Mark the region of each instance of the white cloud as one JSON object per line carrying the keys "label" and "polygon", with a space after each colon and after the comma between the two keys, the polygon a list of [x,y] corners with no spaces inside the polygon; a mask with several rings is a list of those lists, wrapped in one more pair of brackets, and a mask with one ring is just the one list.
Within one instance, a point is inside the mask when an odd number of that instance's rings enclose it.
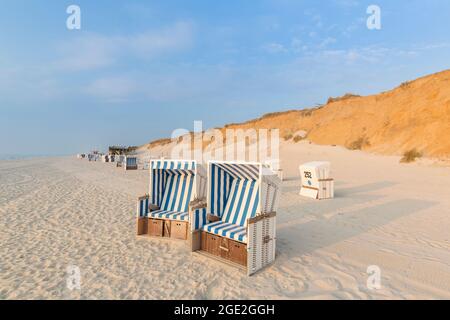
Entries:
{"label": "white cloud", "polygon": [[369,46],[367,47],[356,47],[347,49],[333,50],[326,49],[314,52],[314,53],[305,59],[313,59],[317,62],[323,62],[339,64],[343,63],[346,64],[352,64],[361,62],[364,63],[381,63],[386,61],[391,58],[405,58],[414,56],[419,54],[419,51],[409,50],[405,50],[397,48],[390,48],[379,46]]}
{"label": "white cloud", "polygon": [[107,77],[98,79],[92,82],[85,90],[86,93],[101,99],[105,101],[114,103],[119,102],[123,102],[127,100],[130,95],[136,93],[140,90],[139,85],[136,81],[128,77],[119,76],[117,77]]}
{"label": "white cloud", "polygon": [[287,49],[282,44],[278,43],[269,43],[265,45],[264,44],[263,49],[266,51],[272,54],[287,52]]}
{"label": "white cloud", "polygon": [[354,7],[359,5],[361,3],[357,0],[334,0],[335,3],[340,6],[347,7]]}
{"label": "white cloud", "polygon": [[88,34],[88,35],[74,39],[63,44],[59,50],[63,57],[55,63],[57,68],[72,70],[88,70],[108,66],[116,62],[118,52],[120,51],[119,43],[117,38],[109,38],[104,36],[92,34]]}
{"label": "white cloud", "polygon": [[193,27],[191,23],[187,22],[178,22],[173,25],[168,27],[149,31],[138,34],[124,36],[118,35],[112,36],[108,36],[96,34],[86,34],[62,44],[59,49],[62,58],[56,61],[55,65],[57,68],[80,71],[100,68],[112,65],[118,62],[123,56],[133,56],[143,59],[149,59],[157,57],[163,54],[175,53],[186,49],[190,47],[193,41]]}
{"label": "white cloud", "polygon": [[331,44],[333,44],[337,42],[337,40],[335,38],[329,37],[325,39],[320,43],[319,47],[324,48]]}
{"label": "white cloud", "polygon": [[193,37],[193,29],[191,23],[179,22],[172,26],[171,27],[155,31],[151,31],[130,37],[123,40],[125,48],[127,47],[138,56],[150,58],[160,54],[170,52],[174,52],[185,49],[191,46]]}

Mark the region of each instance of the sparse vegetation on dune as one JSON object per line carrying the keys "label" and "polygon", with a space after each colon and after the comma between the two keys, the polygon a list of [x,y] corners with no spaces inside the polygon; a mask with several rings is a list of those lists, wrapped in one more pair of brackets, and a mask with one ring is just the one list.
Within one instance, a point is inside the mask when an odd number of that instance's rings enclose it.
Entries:
{"label": "sparse vegetation on dune", "polygon": [[173,141],[169,138],[163,138],[161,139],[155,140],[151,142],[148,144],[148,148],[156,147],[157,146],[162,146],[170,143]]}
{"label": "sparse vegetation on dune", "polygon": [[409,88],[411,85],[411,81],[407,81],[403,82],[400,86],[400,88],[405,89]]}
{"label": "sparse vegetation on dune", "polygon": [[371,146],[369,140],[364,136],[361,137],[349,144],[348,149],[353,150],[361,150],[365,147]]}
{"label": "sparse vegetation on dune", "polygon": [[415,148],[410,150],[409,150],[404,153],[403,156],[400,161],[402,163],[409,163],[413,162],[418,158],[420,158],[424,155],[416,149]]}
{"label": "sparse vegetation on dune", "polygon": [[329,97],[327,101],[327,105],[328,104],[336,102],[350,99],[360,97],[362,96],[350,93],[346,93],[346,94],[340,97]]}

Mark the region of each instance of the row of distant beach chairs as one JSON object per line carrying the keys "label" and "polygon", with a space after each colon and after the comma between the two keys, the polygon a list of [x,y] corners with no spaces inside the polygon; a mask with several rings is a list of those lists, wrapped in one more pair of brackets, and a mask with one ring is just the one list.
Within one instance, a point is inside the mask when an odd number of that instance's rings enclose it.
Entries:
{"label": "row of distant beach chairs", "polygon": [[[116,166],[124,168],[126,170],[138,170],[138,161],[137,157],[133,156],[115,155],[88,154],[78,154],[77,157],[79,159],[86,159],[89,161],[101,161],[105,163],[116,163]],[[145,166],[142,167],[145,169]]]}
{"label": "row of distant beach chairs", "polygon": [[[188,242],[190,250],[243,269],[251,275],[272,263],[275,259],[276,237],[276,214],[281,193],[281,180],[278,174],[267,165],[254,162],[236,162],[210,161],[206,167],[192,160],[170,160],[160,159],[150,161],[150,177],[149,194],[139,198],[137,205],[137,235],[184,240]],[[314,179],[324,180],[317,187],[328,188],[332,187],[332,180],[328,176],[327,163],[314,162],[303,166],[302,182],[308,196],[312,196],[315,184]],[[330,198],[333,191],[317,191],[316,197],[327,193]]]}

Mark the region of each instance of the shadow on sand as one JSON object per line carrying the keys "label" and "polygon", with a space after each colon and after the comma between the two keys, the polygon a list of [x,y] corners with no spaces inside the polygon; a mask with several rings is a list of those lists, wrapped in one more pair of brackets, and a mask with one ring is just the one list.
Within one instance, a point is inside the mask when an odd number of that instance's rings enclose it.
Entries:
{"label": "shadow on sand", "polygon": [[335,196],[338,197],[346,197],[355,194],[359,194],[361,193],[374,191],[394,186],[396,183],[389,181],[379,181],[381,182],[377,182],[348,188],[340,188],[335,190]]}
{"label": "shadow on sand", "polygon": [[[396,185],[396,183],[389,181],[384,181],[373,183],[347,188],[340,188],[339,186],[346,183],[339,181],[335,181],[335,198],[346,197],[355,194],[359,194],[361,193],[374,191],[390,187]],[[282,191],[287,193],[291,192],[295,192],[299,193],[301,186],[300,179],[296,179],[298,180],[298,185],[289,184],[289,186],[283,186]],[[295,179],[290,181],[296,181]],[[284,180],[287,181],[289,180]]]}
{"label": "shadow on sand", "polygon": [[400,218],[404,217],[435,206],[436,202],[427,201],[415,199],[401,199],[362,209],[339,214],[335,215],[328,219],[318,219],[306,222],[296,221],[287,221],[278,226],[277,231],[277,237],[280,245],[279,250],[289,255],[296,256],[311,253],[319,249],[335,244],[363,233],[372,229],[380,227]]}

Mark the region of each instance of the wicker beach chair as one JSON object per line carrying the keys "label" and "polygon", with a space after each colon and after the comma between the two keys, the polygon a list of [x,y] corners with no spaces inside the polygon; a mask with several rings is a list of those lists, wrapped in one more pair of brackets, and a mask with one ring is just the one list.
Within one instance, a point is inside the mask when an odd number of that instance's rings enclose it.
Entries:
{"label": "wicker beach chair", "polygon": [[195,161],[187,160],[150,160],[150,190],[149,194],[138,199],[137,216],[137,234],[158,237],[171,238],[187,240],[189,236],[189,211],[202,207],[206,207],[206,201],[200,201],[206,194],[206,172],[202,166],[198,165]]}
{"label": "wicker beach chair", "polygon": [[219,260],[245,269],[248,275],[253,274],[275,260],[276,233],[276,213],[281,191],[280,186],[281,182],[275,173],[266,166],[259,163],[227,162],[211,161],[208,165],[208,181],[207,208],[192,210],[190,220],[191,227],[192,251],[196,251]]}
{"label": "wicker beach chair", "polygon": [[330,176],[330,162],[322,161],[314,161],[303,164],[299,167],[302,183],[300,195],[311,198],[320,200],[325,199],[329,199],[334,197],[334,180]]}
{"label": "wicker beach chair", "polygon": [[137,157],[127,156],[126,156],[123,163],[123,166],[125,170],[137,170],[138,168]]}

